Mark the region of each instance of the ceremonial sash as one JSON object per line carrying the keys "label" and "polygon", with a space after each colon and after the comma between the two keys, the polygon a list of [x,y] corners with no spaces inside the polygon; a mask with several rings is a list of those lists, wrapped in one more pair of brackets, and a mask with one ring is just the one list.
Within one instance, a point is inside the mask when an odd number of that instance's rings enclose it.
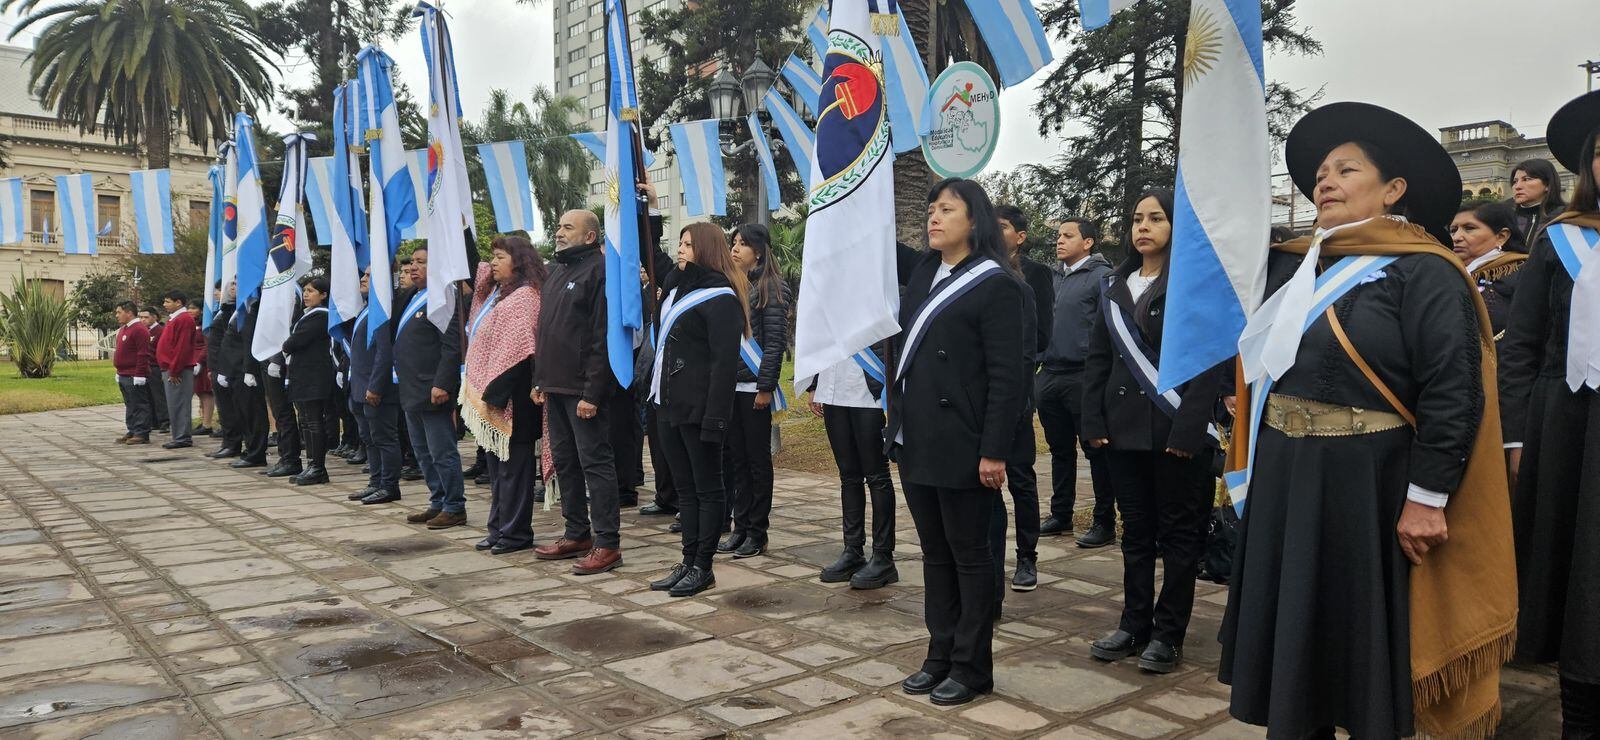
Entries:
{"label": "ceremonial sash", "polygon": [[1600,260],[1595,255],[1600,235],[1595,229],[1570,223],[1559,223],[1546,230],[1555,251],[1574,282],[1569,315],[1566,378],[1569,389],[1574,392],[1585,386],[1600,388],[1600,289],[1600,275],[1596,274]]}
{"label": "ceremonial sash", "polygon": [[[1100,307],[1112,339],[1147,398],[1167,417],[1175,419],[1183,400],[1175,388],[1159,393],[1157,383],[1159,353],[1145,342],[1142,333],[1120,304],[1111,299],[1109,288],[1115,280],[1108,276],[1101,292]],[[1214,424],[1208,423],[1207,434],[1214,444],[1220,442],[1220,436]]]}
{"label": "ceremonial sash", "polygon": [[896,368],[896,382],[903,384],[907,373],[931,322],[955,300],[990,278],[1005,274],[999,264],[989,259],[982,259],[973,262],[959,272],[953,273],[941,283],[933,287],[928,296],[914,313],[910,327],[906,332],[901,356]]}
{"label": "ceremonial sash", "polygon": [[1572,279],[1576,281],[1582,268],[1593,255],[1596,246],[1600,244],[1600,233],[1593,229],[1566,223],[1558,223],[1546,230],[1558,257]]}
{"label": "ceremonial sash", "polygon": [[[394,336],[397,341],[400,333],[421,305],[425,304],[428,291],[424,289],[413,296],[400,316],[395,328]],[[399,381],[397,369],[392,369],[392,382],[398,385]]]}
{"label": "ceremonial sash", "polygon": [[868,348],[858,352],[851,357],[865,373],[880,385],[880,390],[875,399],[883,410],[887,411],[887,388],[886,369],[875,353]]}
{"label": "ceremonial sash", "polygon": [[[1345,256],[1316,279],[1312,298],[1313,304],[1302,329],[1302,334],[1311,327],[1327,308],[1372,274],[1394,262],[1397,256]],[[1237,513],[1243,515],[1254,463],[1260,425],[1263,418],[1266,404],[1273,382],[1271,374],[1265,374],[1251,386],[1248,425],[1248,449],[1244,468],[1224,474],[1224,482]]]}
{"label": "ceremonial sash", "polygon": [[[360,332],[362,324],[368,318],[368,308],[364,307],[357,315],[352,324],[352,332]],[[351,345],[348,337],[341,340],[343,343],[348,355],[351,350]]]}
{"label": "ceremonial sash", "polygon": [[499,288],[497,285],[488,297],[468,328],[468,339],[470,340],[475,334],[478,327],[481,323],[491,312],[498,300],[499,296]]}
{"label": "ceremonial sash", "polygon": [[[740,347],[740,356],[747,369],[759,378],[761,364],[765,355],[760,347],[750,338],[746,337],[742,339]],[[781,387],[774,390],[773,410],[782,411],[789,407]]]}
{"label": "ceremonial sash", "polygon": [[695,289],[684,295],[681,301],[677,300],[677,288],[671,290],[662,308],[662,316],[656,342],[650,396],[650,400],[659,403],[662,368],[664,357],[664,346],[674,323],[685,313],[704,302],[723,295],[737,297],[734,291],[728,287]]}

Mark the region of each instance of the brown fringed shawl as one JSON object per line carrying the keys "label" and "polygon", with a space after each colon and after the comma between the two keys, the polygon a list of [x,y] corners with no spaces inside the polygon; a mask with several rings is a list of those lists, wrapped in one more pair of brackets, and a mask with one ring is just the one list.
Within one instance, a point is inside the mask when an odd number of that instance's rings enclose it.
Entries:
{"label": "brown fringed shawl", "polygon": [[[469,339],[466,360],[466,376],[461,387],[462,419],[479,444],[502,460],[507,459],[513,430],[512,405],[531,401],[514,398],[502,409],[485,403],[482,395],[488,384],[521,362],[525,362],[535,353],[535,334],[540,304],[539,291],[522,285],[508,294],[502,294]],[[468,320],[470,327],[494,289],[489,264],[480,265]]]}
{"label": "brown fringed shawl", "polygon": [[[1485,304],[1458,258],[1417,225],[1383,218],[1329,234],[1321,246],[1323,256],[1434,254],[1457,265],[1471,289],[1479,323],[1484,411],[1461,484],[1451,495],[1446,510],[1449,541],[1429,552],[1410,575],[1410,659],[1414,708],[1419,732],[1435,737],[1482,738],[1493,734],[1501,715],[1499,668],[1515,651],[1517,588],[1508,485],[1503,452],[1493,339]],[[1239,470],[1245,466],[1251,430],[1248,418],[1237,416],[1226,469]],[[1273,248],[1302,255],[1308,251],[1309,239],[1298,239]],[[1240,377],[1238,409],[1251,409],[1248,388]]]}
{"label": "brown fringed shawl", "polygon": [[1472,271],[1470,276],[1475,280],[1499,280],[1517,272],[1527,259],[1529,255],[1511,252],[1507,252],[1500,255]]}

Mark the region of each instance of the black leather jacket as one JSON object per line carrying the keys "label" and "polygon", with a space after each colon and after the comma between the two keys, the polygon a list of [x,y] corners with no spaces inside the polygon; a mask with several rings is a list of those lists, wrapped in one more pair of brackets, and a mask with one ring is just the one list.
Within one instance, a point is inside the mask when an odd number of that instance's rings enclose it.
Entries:
{"label": "black leather jacket", "polygon": [[750,275],[749,315],[752,340],[762,349],[763,357],[758,373],[752,373],[741,359],[737,367],[736,378],[737,383],[756,383],[757,392],[771,392],[777,388],[784,358],[789,346],[789,331],[790,293],[786,283],[781,283],[780,295],[765,307],[757,307],[758,293],[756,286],[760,273],[756,272]]}

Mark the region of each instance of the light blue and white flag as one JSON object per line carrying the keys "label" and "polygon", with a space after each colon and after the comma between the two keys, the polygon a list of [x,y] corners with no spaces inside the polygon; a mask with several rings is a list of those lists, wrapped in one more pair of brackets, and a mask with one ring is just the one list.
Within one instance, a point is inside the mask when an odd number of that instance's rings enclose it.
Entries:
{"label": "light blue and white flag", "polygon": [[[388,275],[400,240],[402,228],[418,220],[418,199],[408,172],[392,85],[393,60],[376,46],[368,46],[358,54],[359,90],[355,131],[357,140],[365,142],[368,151],[369,191],[367,249],[373,275]],[[392,289],[386,280],[373,280],[369,286],[369,336],[393,316]],[[341,317],[351,312],[353,303],[341,308]]]}
{"label": "light blue and white flag", "polygon": [[249,299],[257,295],[265,276],[269,247],[269,233],[254,136],[254,121],[247,113],[238,113],[235,118],[236,189],[237,282],[238,308],[235,314],[235,323],[242,327],[248,312],[245,307]]}
{"label": "light blue and white flag", "polygon": [[[328,329],[331,336],[346,340],[345,327],[351,324],[366,306],[366,300],[360,293],[360,274],[369,267],[368,222],[357,149],[359,130],[355,125],[360,86],[356,81],[348,81],[335,90],[333,126],[334,139],[328,183],[331,200],[329,205],[330,259]],[[372,290],[392,297],[393,276],[386,270],[375,273]],[[374,322],[368,321],[368,340],[374,331]]]}
{"label": "light blue and white flag", "polygon": [[1008,87],[1022,83],[1051,61],[1053,57],[1043,26],[1031,0],[966,0],[966,4],[980,33],[983,37],[1000,73],[1002,84]]}
{"label": "light blue and white flag", "polygon": [[1158,384],[1162,392],[1177,386],[1238,353],[1238,340],[1264,295],[1271,211],[1270,176],[1271,149],[1265,103],[1260,5],[1256,0],[1193,0],[1185,69],[1185,90],[1178,155],[1168,293]]}
{"label": "light blue and white flag", "polygon": [[460,135],[461,105],[451,38],[445,16],[426,2],[419,3],[417,13],[423,17],[422,30],[424,54],[429,66],[429,165],[425,203],[429,249],[427,284],[436,288],[428,293],[428,318],[441,331],[445,331],[455,314],[458,291],[443,288],[471,277],[467,256],[467,234],[475,230],[470,189]]}
{"label": "light blue and white flag", "polygon": [[811,171],[816,135],[805,123],[800,116],[777,91],[770,88],[765,98],[766,106],[795,166],[803,186],[809,191],[811,184]]}
{"label": "light blue and white flag", "polygon": [[519,140],[476,145],[496,218],[496,227],[499,232],[505,233],[520,229],[532,233],[536,230],[531,187],[527,166],[525,144]]}
{"label": "light blue and white flag", "polygon": [[[921,137],[931,131],[931,117],[926,109],[930,84],[923,61],[902,13],[894,12],[892,16],[896,33],[881,34],[885,87],[888,97],[892,139],[896,154],[921,147]],[[891,1],[890,8],[896,7]]]}
{"label": "light blue and white flag", "polygon": [[807,110],[815,111],[817,101],[821,93],[821,78],[814,68],[796,56],[790,55],[782,68],[781,74],[804,104]]}
{"label": "light blue and white flag", "polygon": [[825,1],[819,5],[807,23],[805,32],[816,53],[817,59],[822,61],[826,57],[828,46],[828,34],[830,25],[829,2]]}
{"label": "light blue and white flag", "polygon": [[23,183],[21,178],[0,178],[0,243],[20,243],[25,239],[26,225],[23,192]]}
{"label": "light blue and white flag", "polygon": [[776,171],[768,141],[756,114],[752,113],[747,118],[747,124],[753,138],[762,176],[765,181],[767,206],[770,211],[778,211],[782,206],[782,198]]}
{"label": "light blue and white flag", "polygon": [[140,252],[144,254],[173,254],[175,250],[172,222],[170,176],[169,169],[134,171],[129,173]]}
{"label": "light blue and white flag", "polygon": [[295,133],[283,137],[285,153],[276,215],[266,262],[257,322],[251,345],[252,357],[261,362],[280,352],[291,331],[295,306],[300,300],[299,279],[312,270],[312,258],[310,245],[304,234],[303,211],[301,204],[305,193],[307,146],[317,137],[308,133]]}
{"label": "light blue and white flag", "polygon": [[[569,135],[602,163],[606,161],[606,148],[604,132],[582,132]],[[656,159],[654,154],[647,150],[643,152],[644,164],[647,169],[653,166]]]}
{"label": "light blue and white flag", "polygon": [[56,202],[63,234],[64,254],[97,254],[96,201],[90,174],[56,176]]}
{"label": "light blue and white flag", "polygon": [[207,254],[203,289],[204,299],[203,304],[202,327],[209,330],[213,317],[220,307],[220,287],[226,287],[219,285],[222,262],[221,256],[224,202],[223,168],[219,163],[208,167],[208,177],[212,188],[207,235]]}
{"label": "light blue and white flag", "polygon": [[315,234],[315,244],[321,246],[331,246],[331,235],[333,227],[330,221],[334,206],[334,195],[331,185],[333,156],[310,158],[307,163],[306,198]]}
{"label": "light blue and white flag", "polygon": [[412,225],[403,228],[401,234],[404,240],[427,239],[426,220],[423,215],[427,190],[426,181],[428,166],[428,149],[406,151],[407,171],[412,181],[415,194],[416,192],[419,217]]}
{"label": "light blue and white flag", "polygon": [[643,325],[642,292],[634,287],[640,263],[641,219],[641,204],[634,184],[640,181],[638,155],[643,150],[638,115],[639,106],[625,4],[619,0],[608,0],[606,8],[608,77],[609,83],[604,168],[608,197],[605,205],[604,244],[608,363],[621,388],[630,388],[634,379],[634,340]]}
{"label": "light blue and white flag", "polygon": [[1134,5],[1139,0],[1079,0],[1082,26],[1087,30],[1097,29],[1109,23],[1114,14]]}
{"label": "light blue and white flag", "polygon": [[670,130],[686,202],[686,211],[688,216],[726,215],[726,182],[718,133],[720,120],[703,120],[670,125]]}
{"label": "light blue and white flag", "polygon": [[[219,156],[221,160],[222,190],[222,219],[219,244],[220,266],[219,279],[225,294],[230,285],[236,285],[237,275],[238,220],[237,197],[237,174],[238,158],[234,143],[230,140],[219,145]],[[243,305],[236,293],[237,305]]]}

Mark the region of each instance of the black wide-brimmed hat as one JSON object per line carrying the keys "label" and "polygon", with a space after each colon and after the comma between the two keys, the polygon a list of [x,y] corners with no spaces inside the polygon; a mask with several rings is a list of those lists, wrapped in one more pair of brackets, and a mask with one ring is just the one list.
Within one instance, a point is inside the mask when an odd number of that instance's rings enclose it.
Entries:
{"label": "black wide-brimmed hat", "polygon": [[1403,200],[1413,221],[1436,235],[1441,234],[1455,214],[1461,199],[1461,178],[1453,160],[1438,140],[1416,123],[1393,111],[1371,104],[1356,102],[1341,102],[1323,106],[1305,115],[1290,132],[1285,145],[1285,158],[1292,179],[1301,192],[1314,201],[1317,170],[1330,151],[1346,143],[1357,141],[1369,143],[1382,149],[1398,170],[1385,174],[1407,180],[1407,189]]}
{"label": "black wide-brimmed hat", "polygon": [[1580,162],[1583,145],[1590,134],[1600,127],[1600,89],[1572,99],[1556,112],[1549,122],[1546,133],[1547,144],[1553,155],[1562,166],[1574,173],[1579,173],[1585,163]]}

